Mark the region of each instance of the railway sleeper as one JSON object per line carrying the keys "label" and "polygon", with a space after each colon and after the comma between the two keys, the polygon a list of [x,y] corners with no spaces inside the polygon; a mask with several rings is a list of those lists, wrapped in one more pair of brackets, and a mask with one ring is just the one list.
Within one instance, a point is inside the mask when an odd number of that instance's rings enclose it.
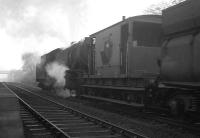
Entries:
{"label": "railway sleeper", "polygon": [[74,117],[74,115],[57,115],[45,114],[41,114],[46,118],[63,118]]}
{"label": "railway sleeper", "polygon": [[79,127],[84,128],[85,126],[85,128],[95,125],[92,123],[86,123],[82,124],[78,124],[80,125],[75,124],[71,125],[73,124],[57,124],[55,125],[61,129],[72,129],[81,128]]}
{"label": "railway sleeper", "polygon": [[83,132],[67,132],[70,136],[74,137],[89,136],[102,136],[115,135],[113,134],[112,133],[110,130],[106,130],[94,131],[88,131],[90,130]]}
{"label": "railway sleeper", "polygon": [[94,136],[92,137],[99,136],[103,136],[101,137],[106,136],[112,135],[110,131],[97,131],[95,132],[82,132],[70,133],[72,132],[68,133],[68,134],[73,137],[77,137],[88,136]]}
{"label": "railway sleeper", "polygon": [[58,124],[54,123],[54,124],[59,127],[68,127],[66,128],[77,126],[83,126],[87,127],[89,125],[93,125],[93,123],[89,122],[84,122],[80,123],[69,123],[65,124],[61,123],[56,123]]}
{"label": "railway sleeper", "polygon": [[98,126],[94,125],[95,126],[82,127],[78,127],[71,129],[73,128],[69,128],[63,129],[63,131],[72,132],[78,132],[78,131],[82,132],[90,130],[91,131],[97,131],[105,129]]}
{"label": "railway sleeper", "polygon": [[[103,136],[81,136],[81,137],[82,138],[126,138],[120,135],[116,134],[115,135],[111,135]],[[74,137],[75,138],[80,138],[80,137]],[[137,137],[136,136],[136,138],[137,138]]]}
{"label": "railway sleeper", "polygon": [[36,133],[32,134],[31,138],[54,138],[56,137],[51,135],[53,134],[46,132],[48,133]]}
{"label": "railway sleeper", "polygon": [[32,129],[37,128],[44,128],[44,126],[40,124],[27,124],[26,126],[29,128],[34,128]]}
{"label": "railway sleeper", "polygon": [[71,116],[73,114],[60,112],[55,113],[51,112],[45,112],[41,111],[43,112],[39,111],[38,112],[44,115],[53,116]]}
{"label": "railway sleeper", "polygon": [[47,106],[42,105],[38,106],[32,106],[38,109],[52,109],[50,110],[55,109],[57,110],[58,108],[54,106],[56,105],[49,107],[51,106]]}
{"label": "railway sleeper", "polygon": [[34,134],[39,134],[48,133],[52,133],[48,131],[50,130],[47,130],[47,129],[43,127],[44,128],[29,128],[30,131]]}
{"label": "railway sleeper", "polygon": [[80,120],[82,118],[78,117],[65,117],[59,118],[53,117],[49,117],[48,120],[53,121],[53,120],[58,121],[71,120]]}
{"label": "railway sleeper", "polygon": [[83,123],[87,122],[83,120],[70,120],[72,121],[69,120],[65,121],[67,120],[59,121],[53,121],[55,120],[51,121],[52,123],[56,124],[60,123],[71,124]]}
{"label": "railway sleeper", "polygon": [[64,110],[57,110],[59,109],[55,110],[47,110],[43,109],[33,108],[35,109],[39,112],[46,114],[44,113],[49,114],[51,113],[52,114],[70,114],[70,113]]}

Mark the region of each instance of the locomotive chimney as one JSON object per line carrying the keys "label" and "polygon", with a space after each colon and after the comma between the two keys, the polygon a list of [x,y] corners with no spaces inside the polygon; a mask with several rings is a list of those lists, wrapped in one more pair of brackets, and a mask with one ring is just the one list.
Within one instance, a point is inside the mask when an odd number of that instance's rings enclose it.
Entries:
{"label": "locomotive chimney", "polygon": [[126,16],[122,16],[122,20],[123,22],[126,18]]}

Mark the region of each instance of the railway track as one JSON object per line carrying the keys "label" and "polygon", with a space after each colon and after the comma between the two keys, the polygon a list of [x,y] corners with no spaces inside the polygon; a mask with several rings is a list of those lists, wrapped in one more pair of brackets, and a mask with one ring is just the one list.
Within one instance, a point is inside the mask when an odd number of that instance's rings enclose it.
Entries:
{"label": "railway track", "polygon": [[25,137],[30,138],[28,137],[34,138],[32,137],[38,138],[42,137],[40,138],[46,137],[50,138],[55,136],[51,131],[47,129],[43,123],[42,123],[36,118],[34,116],[27,108],[22,105],[20,107],[20,115],[23,123],[24,129],[24,131]]}
{"label": "railway track", "polygon": [[6,85],[12,92],[16,93],[23,108],[21,108],[22,115],[22,119],[25,125],[29,126],[28,129],[30,133],[37,137],[45,137],[43,136],[52,137],[56,137],[79,138],[147,138],[146,136],[130,131],[110,123],[92,116],[86,114],[71,108],[67,107],[49,99],[40,96],[17,86],[12,85],[7,83]]}
{"label": "railway track", "polygon": [[[130,115],[130,117],[144,118],[145,119],[154,121],[160,124],[165,124],[172,127],[182,129],[200,136],[200,119],[196,120],[189,121],[188,119],[178,118],[169,117],[169,115],[167,114],[159,113],[152,110],[153,111],[144,111],[137,107],[133,106],[130,104],[124,104],[124,102],[120,103],[120,101],[116,102],[116,100],[111,100],[113,99],[107,100],[109,99],[104,100],[103,98],[100,98],[92,96],[81,96],[84,98],[94,101],[107,102],[112,104],[112,107],[105,107],[107,108],[106,110],[117,112],[121,113],[119,114]],[[116,106],[116,108],[112,109],[115,104]],[[129,112],[135,109],[134,112]],[[121,106],[118,109],[117,107]],[[102,108],[102,104],[101,107],[99,108]]]}
{"label": "railway track", "polygon": [[[120,114],[129,115],[132,117],[142,118],[154,121],[160,123],[168,125],[172,127],[181,129],[191,132],[200,136],[200,118],[197,120],[189,121],[188,119],[168,117],[170,116],[167,114],[159,113],[152,110],[153,111],[144,111],[137,107],[133,106],[130,104],[124,104],[124,102],[119,103],[121,102],[120,101],[116,102],[116,100],[111,100],[113,99],[107,100],[109,99],[104,100],[104,98],[100,98],[92,96],[82,96],[83,98],[88,99],[94,101],[107,102],[112,104],[112,107],[106,107],[109,111],[113,110],[115,112],[119,112]],[[112,109],[115,104],[116,106],[116,108]],[[135,109],[134,112],[129,112]],[[118,109],[117,107],[121,106]],[[99,107],[102,108],[102,107],[103,106]]]}

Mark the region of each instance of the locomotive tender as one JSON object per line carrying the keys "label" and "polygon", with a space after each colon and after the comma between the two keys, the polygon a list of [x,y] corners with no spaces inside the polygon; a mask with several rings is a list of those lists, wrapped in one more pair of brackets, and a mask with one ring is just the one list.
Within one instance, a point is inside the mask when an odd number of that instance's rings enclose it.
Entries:
{"label": "locomotive tender", "polygon": [[[48,87],[50,83],[46,83],[50,80],[45,70],[45,65],[54,61],[58,62],[65,65],[70,69],[65,74],[66,83],[65,88],[76,90],[79,95],[90,98],[107,101],[118,102],[138,107],[154,108],[169,111],[174,115],[178,115],[190,112],[200,112],[200,65],[198,61],[200,57],[200,15],[198,11],[200,7],[200,2],[189,0],[164,10],[162,16],[156,15],[142,15],[129,18],[115,24],[91,35],[80,42],[72,44],[70,47],[63,50],[56,50],[59,52],[51,52],[41,57],[44,61],[37,68],[37,80],[40,86]],[[48,54],[51,58],[46,58]],[[52,86],[53,81],[50,82]]]}

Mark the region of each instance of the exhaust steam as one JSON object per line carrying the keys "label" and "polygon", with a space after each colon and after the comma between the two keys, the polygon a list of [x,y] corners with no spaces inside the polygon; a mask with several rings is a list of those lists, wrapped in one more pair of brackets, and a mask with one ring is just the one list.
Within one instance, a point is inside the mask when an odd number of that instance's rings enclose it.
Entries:
{"label": "exhaust steam", "polygon": [[69,68],[64,65],[57,62],[52,62],[54,63],[51,63],[46,66],[46,70],[49,76],[55,79],[54,88],[57,95],[64,98],[70,97],[70,91],[68,89],[64,89],[65,83],[65,78],[64,78],[66,70],[69,70],[67,69]]}

